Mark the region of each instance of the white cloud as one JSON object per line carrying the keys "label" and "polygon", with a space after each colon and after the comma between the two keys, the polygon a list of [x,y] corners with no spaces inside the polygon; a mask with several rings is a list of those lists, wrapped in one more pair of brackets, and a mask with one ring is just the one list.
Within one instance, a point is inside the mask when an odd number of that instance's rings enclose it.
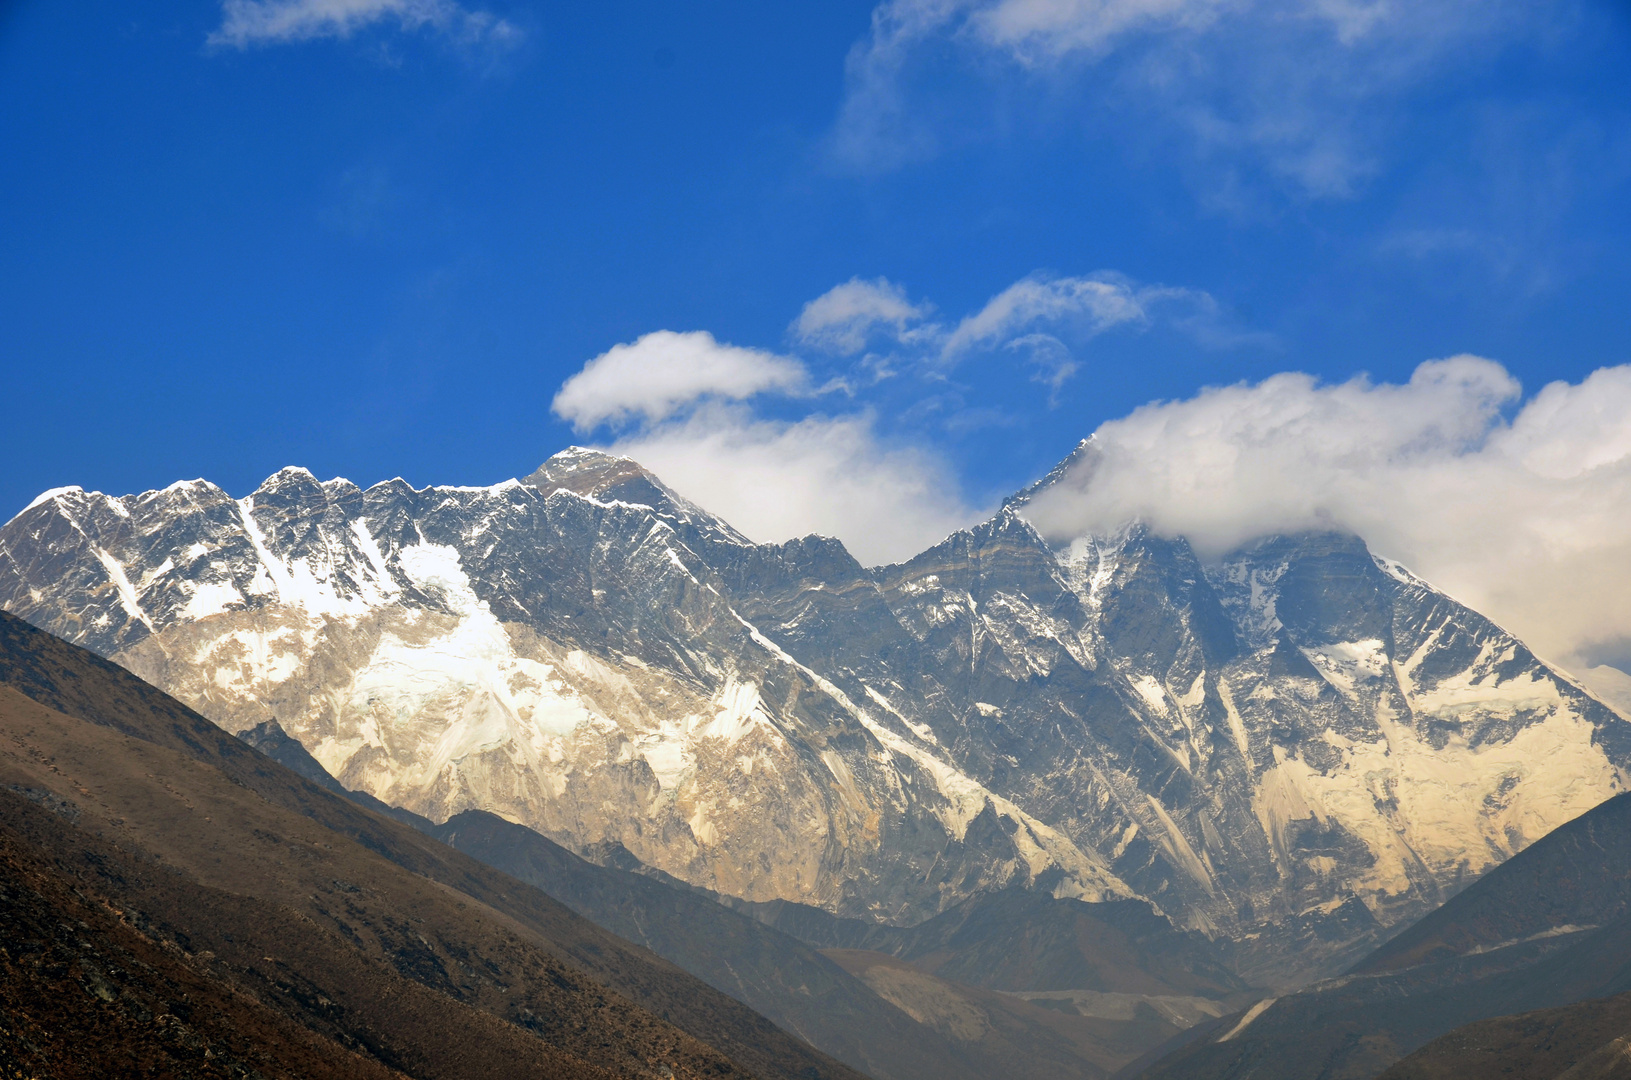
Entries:
{"label": "white cloud", "polygon": [[[1378,148],[1391,102],[1454,64],[1468,63],[1482,40],[1508,41],[1545,15],[1511,0],[1419,0],[1408,5],[1379,0],[885,0],[873,12],[870,34],[853,48],[846,63],[846,93],[831,139],[837,160],[861,170],[887,169],[935,153],[944,129],[968,131],[969,109],[961,106],[936,122],[934,94],[914,84],[921,69],[959,56],[965,78],[1018,79],[1023,93],[1044,93],[1078,79],[1083,117],[1131,119],[1142,139],[1165,127],[1185,134],[1198,158],[1248,158],[1309,196],[1344,196],[1378,168]],[[1240,199],[1237,175],[1225,167],[1226,179],[1209,196],[1223,205]]]}
{"label": "white cloud", "polygon": [[[610,349],[567,380],[553,399],[553,411],[582,432],[608,425],[619,429],[609,450],[638,460],[686,496],[759,541],[780,541],[814,532],[837,536],[866,564],[905,559],[981,516],[963,498],[961,484],[931,444],[987,408],[946,412],[922,406],[943,394],[953,365],[995,360],[1048,389],[1050,405],[1080,365],[1068,344],[1119,325],[1147,326],[1159,318],[1188,331],[1216,322],[1217,305],[1203,292],[1137,284],[1115,274],[1078,278],[1028,278],[1009,287],[951,330],[929,320],[930,304],[910,302],[904,289],[884,279],[850,279],[807,304],[788,330],[793,340],[850,358],[874,344],[887,346],[900,369],[890,372],[874,353],[850,362],[867,378],[832,380],[862,394],[888,374],[900,376],[893,400],[910,399],[885,416],[865,405],[835,415],[818,410],[808,370],[798,359],[718,342],[707,332],[658,331]],[[772,392],[799,398],[803,419],[770,419],[754,411],[754,397]],[[915,375],[925,396],[910,401]]]}
{"label": "white cloud", "polygon": [[1560,381],[1545,386],[1516,419],[1503,438],[1504,448],[1537,475],[1560,480],[1575,478],[1592,471],[1631,459],[1631,365],[1598,370],[1578,388]]}
{"label": "white cloud", "polygon": [[964,318],[944,342],[943,351],[949,358],[977,346],[991,347],[1004,344],[1041,325],[1073,324],[1089,336],[1121,324],[1148,325],[1150,304],[1182,296],[1186,291],[1154,287],[1139,288],[1116,275],[1098,275],[1090,277],[1043,278],[1037,276],[1018,281],[995,296],[978,312]]}
{"label": "white cloud", "polygon": [[859,168],[889,168],[933,153],[936,142],[926,126],[915,122],[901,84],[905,68],[920,44],[942,33],[966,6],[965,0],[894,0],[880,4],[872,13],[870,34],[851,49],[845,63],[846,91],[831,143],[837,160]]}
{"label": "white cloud", "polygon": [[686,497],[717,514],[755,541],[776,542],[814,533],[839,537],[862,563],[872,565],[905,559],[984,515],[961,502],[958,483],[939,459],[924,449],[892,444],[881,438],[872,414],[812,415],[794,423],[757,419],[741,407],[711,406],[677,422],[660,425],[613,443],[608,450],[637,460]]}
{"label": "white cloud", "polygon": [[929,306],[910,303],[903,288],[880,277],[872,282],[853,277],[806,304],[791,328],[794,337],[802,343],[846,355],[863,351],[872,336],[881,329],[889,332],[896,340],[909,339],[913,333],[907,329],[927,318]]}
{"label": "white cloud", "polygon": [[1088,276],[1058,277],[1036,274],[1008,286],[951,328],[929,319],[933,305],[910,303],[903,288],[882,278],[872,281],[851,279],[806,304],[789,331],[797,342],[840,355],[856,355],[871,345],[887,346],[895,359],[915,360],[931,367],[945,368],[978,351],[1019,355],[1036,370],[1035,379],[1055,393],[1081,366],[1070,348],[1117,326],[1143,331],[1159,321],[1187,333],[1205,347],[1225,347],[1245,343],[1263,344],[1268,338],[1231,330],[1219,303],[1205,291],[1159,285],[1141,285],[1118,273],[1103,271]]}
{"label": "white cloud", "polygon": [[1011,340],[1004,346],[1007,350],[1025,355],[1033,369],[1032,380],[1048,387],[1050,391],[1049,406],[1057,404],[1059,392],[1080,367],[1066,345],[1056,337],[1043,333],[1032,333]]}
{"label": "white cloud", "polygon": [[586,364],[584,368],[565,382],[553,400],[552,409],[582,432],[606,423],[621,424],[636,418],[656,424],[703,398],[742,400],[768,391],[797,392],[806,385],[807,373],[799,361],[760,350],[719,343],[706,331],[679,333],[665,330],[647,334],[630,344],[619,344]]}
{"label": "white cloud", "polygon": [[207,39],[209,45],[245,49],[252,45],[279,44],[325,38],[345,38],[377,24],[391,22],[405,31],[432,29],[465,44],[505,44],[519,39],[520,31],[512,24],[488,12],[466,9],[453,0],[222,0],[223,22]]}
{"label": "white cloud", "polygon": [[1362,378],[1327,386],[1303,374],[1279,374],[1259,384],[1207,389],[1190,400],[1152,404],[1099,427],[1082,465],[1028,511],[1040,528],[1056,537],[1106,531],[1137,517],[1164,534],[1187,536],[1207,558],[1268,532],[1344,528],[1512,630],[1546,656],[1589,676],[1595,663],[1631,657],[1631,381],[1631,366],[1599,370],[1580,384],[1552,383],[1507,419],[1520,394],[1517,382],[1495,361],[1463,356],[1422,364],[1405,385],[1374,384]]}
{"label": "white cloud", "polygon": [[1160,26],[1202,27],[1232,8],[1245,7],[1241,0],[998,0],[994,3],[973,5],[967,22],[974,35],[988,46],[1010,50],[1016,58],[1034,64],[1080,51],[1099,52],[1108,47],[1118,36],[1135,30]]}

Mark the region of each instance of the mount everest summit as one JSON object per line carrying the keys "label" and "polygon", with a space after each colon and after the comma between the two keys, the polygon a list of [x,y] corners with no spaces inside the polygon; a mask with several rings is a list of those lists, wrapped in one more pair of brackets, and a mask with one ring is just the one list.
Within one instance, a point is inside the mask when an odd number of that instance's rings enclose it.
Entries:
{"label": "mount everest summit", "polygon": [[441,822],[467,809],[487,809],[586,854],[616,848],[679,879],[748,901],[789,900],[876,921],[913,925],[978,893],[1015,885],[1088,900],[1143,897],[1180,927],[1211,936],[1261,979],[1287,982],[1331,970],[1541,836],[1621,790],[1631,762],[1631,726],[1494,624],[1345,535],[1272,536],[1203,566],[1185,542],[1131,525],[1113,535],[1043,539],[1025,509],[1063,470],[1013,499],[993,518],[897,565],[866,569],[829,537],[756,545],[628,460],[572,448],[524,479],[483,488],[358,486],[285,468],[241,500],[202,480],[121,498],[69,488],[47,493],[0,530],[0,607],[117,662],[236,733],[274,719],[344,784]]}

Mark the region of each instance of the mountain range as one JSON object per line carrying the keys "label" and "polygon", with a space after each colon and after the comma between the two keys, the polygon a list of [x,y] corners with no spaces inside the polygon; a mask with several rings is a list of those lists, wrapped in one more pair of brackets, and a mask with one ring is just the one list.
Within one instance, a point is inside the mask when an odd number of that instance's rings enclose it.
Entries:
{"label": "mountain range", "polygon": [[621,859],[757,910],[788,904],[875,927],[911,928],[1009,890],[1096,903],[1137,900],[1176,930],[1211,941],[1217,959],[1251,983],[1284,989],[1335,972],[1541,836],[1617,793],[1631,758],[1631,725],[1502,629],[1346,534],[1272,535],[1205,565],[1187,542],[1132,523],[1108,536],[1042,536],[1026,509],[1095,452],[1091,442],[988,520],[898,565],[863,568],[831,537],[755,544],[630,461],[586,449],[563,451],[526,478],[482,488],[358,486],[287,468],[240,500],[201,480],[122,498],[70,489],[48,492],[0,530],[0,607],[117,662],[234,733],[275,721],[343,785],[441,824],[475,809],[521,824],[588,858]]}
{"label": "mountain range", "polygon": [[[0,613],[0,1068],[6,1076],[591,1076],[855,1076],[782,1032],[809,1026],[816,1041],[839,1044],[875,1077],[1100,1077],[1168,1033],[1167,1043],[1117,1074],[1149,1077],[1340,1077],[1415,1080],[1505,1076],[1557,1080],[1622,1080],[1631,1070],[1631,939],[1629,935],[1631,795],[1616,796],[1533,844],[1335,979],[1284,997],[1220,993],[1238,982],[1139,900],[1090,904],[1017,889],[982,895],[911,929],[843,919],[812,907],[729,902],[610,852],[627,870],[587,862],[532,831],[478,810],[439,825],[340,786],[297,743],[268,722],[238,739],[110,663]],[[615,926],[735,997],[768,1003],[775,1026],[604,928]]]}

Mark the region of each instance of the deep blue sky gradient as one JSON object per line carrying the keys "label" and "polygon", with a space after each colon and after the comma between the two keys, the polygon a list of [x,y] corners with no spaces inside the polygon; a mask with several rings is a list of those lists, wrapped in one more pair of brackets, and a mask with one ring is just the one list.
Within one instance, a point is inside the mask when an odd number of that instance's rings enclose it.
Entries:
{"label": "deep blue sky gradient", "polygon": [[1235,343],[1206,344],[1168,328],[1101,335],[1079,348],[1080,371],[1053,400],[1008,357],[975,359],[953,372],[941,425],[918,433],[954,463],[976,503],[1031,481],[1098,424],[1147,401],[1289,369],[1399,381],[1424,359],[1469,351],[1501,360],[1529,389],[1631,360],[1631,10],[1622,2],[1563,5],[1545,32],[1484,43],[1361,105],[1358,137],[1372,166],[1341,196],[1300,191],[1242,152],[1205,150],[1117,96],[1116,56],[1053,78],[931,57],[913,78],[939,150],[894,168],[849,168],[828,152],[849,50],[867,34],[871,5],[699,2],[487,5],[524,30],[522,45],[498,55],[384,27],[343,39],[235,50],[205,47],[221,9],[214,2],[22,3],[0,7],[0,372],[4,372],[0,519],[46,488],[70,483],[122,494],[202,475],[240,495],[286,463],[366,482],[489,483],[523,473],[577,437],[548,410],[555,389],[594,355],[649,331],[707,329],[722,340],[780,350],[803,303],[852,276],[890,278],[955,320],[1025,274],[1100,272],[1210,292]]}

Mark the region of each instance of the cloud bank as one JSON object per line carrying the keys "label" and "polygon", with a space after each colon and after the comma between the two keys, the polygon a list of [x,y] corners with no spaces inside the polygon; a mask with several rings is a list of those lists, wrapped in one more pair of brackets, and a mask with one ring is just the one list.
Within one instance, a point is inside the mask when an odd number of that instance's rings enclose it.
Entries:
{"label": "cloud bank", "polygon": [[206,38],[210,46],[245,49],[253,45],[280,44],[328,38],[343,38],[380,24],[394,24],[403,31],[434,30],[464,45],[512,43],[520,38],[520,31],[512,24],[488,12],[466,9],[453,0],[222,0],[223,24]]}
{"label": "cloud bank", "polygon": [[1206,559],[1269,532],[1339,528],[1360,534],[1376,552],[1399,560],[1429,581],[1505,625],[1542,654],[1588,678],[1599,664],[1631,665],[1631,370],[1631,366],[1601,369],[1579,384],[1551,383],[1519,408],[1520,386],[1498,363],[1468,355],[1423,363],[1405,385],[1374,384],[1363,378],[1326,386],[1303,374],[1280,374],[1257,384],[1207,389],[1189,400],[1151,404],[1099,427],[1079,465],[1027,512],[1042,531],[1056,538],[1109,531],[1138,518],[1165,535],[1185,535]]}

